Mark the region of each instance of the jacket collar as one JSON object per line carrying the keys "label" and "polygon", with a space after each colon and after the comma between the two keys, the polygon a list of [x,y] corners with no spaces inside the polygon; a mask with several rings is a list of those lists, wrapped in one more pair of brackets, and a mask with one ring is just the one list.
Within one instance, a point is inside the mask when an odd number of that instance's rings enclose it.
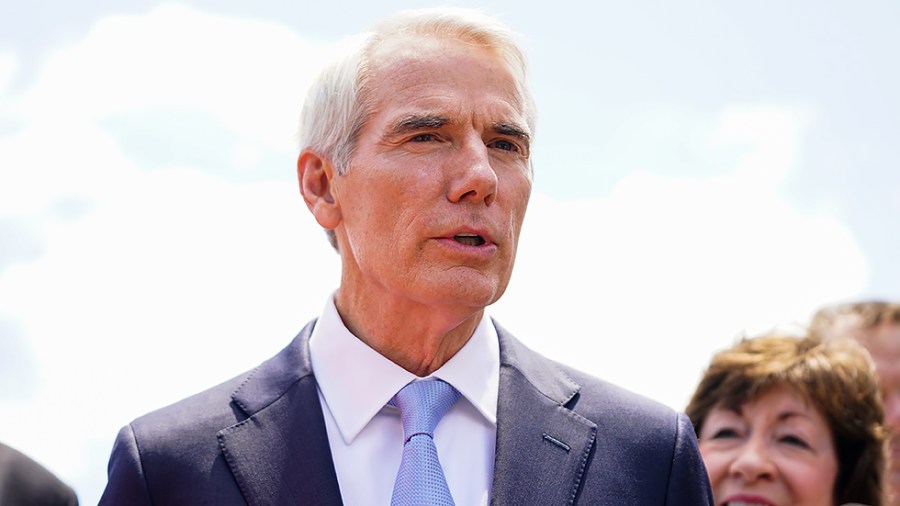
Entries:
{"label": "jacket collar", "polygon": [[[309,355],[308,340],[315,322],[311,321],[280,354],[260,365],[232,395],[235,404],[248,418],[220,431],[218,437],[224,456],[248,504],[252,506],[295,504],[342,505],[341,498]],[[570,410],[578,400],[579,385],[551,362],[526,347],[494,321],[499,337],[501,362],[492,504],[572,504],[577,495],[578,487],[593,449],[597,431],[597,425]]]}
{"label": "jacket collar", "polygon": [[579,385],[552,362],[530,350],[495,322],[500,343],[501,366],[497,437],[491,504],[574,504],[584,472],[594,448],[598,425],[570,410],[578,401]]}
{"label": "jacket collar", "polygon": [[222,451],[244,497],[249,506],[273,506],[287,504],[341,505],[342,501],[329,445],[323,416],[309,356],[308,340],[315,322],[308,324],[282,352],[260,365],[233,394],[233,403],[249,417],[218,432],[218,438]]}

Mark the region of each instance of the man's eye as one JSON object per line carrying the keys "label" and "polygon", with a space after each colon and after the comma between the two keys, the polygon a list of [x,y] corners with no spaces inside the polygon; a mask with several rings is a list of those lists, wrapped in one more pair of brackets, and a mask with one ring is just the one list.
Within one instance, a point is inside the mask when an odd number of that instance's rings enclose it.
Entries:
{"label": "man's eye", "polygon": [[432,134],[418,134],[410,139],[412,143],[413,142],[429,142],[435,140],[435,136]]}
{"label": "man's eye", "polygon": [[498,140],[494,142],[493,141],[492,146],[500,150],[517,152],[519,150],[518,146],[514,143],[506,140]]}

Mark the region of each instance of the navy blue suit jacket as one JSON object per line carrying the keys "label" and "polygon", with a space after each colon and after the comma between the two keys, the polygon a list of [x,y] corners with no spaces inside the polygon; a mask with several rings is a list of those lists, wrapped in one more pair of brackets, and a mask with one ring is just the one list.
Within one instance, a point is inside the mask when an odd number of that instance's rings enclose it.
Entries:
{"label": "navy blue suit jacket", "polygon": [[[254,370],[180,402],[138,418],[119,432],[109,463],[109,481],[99,505],[217,505],[311,505],[322,506],[342,504],[309,355],[308,341],[314,322],[309,323],[286,348]],[[662,405],[537,355],[497,324],[501,364],[497,421],[497,437],[491,505],[654,505],[686,506],[713,505],[712,496],[691,423],[686,417]]]}

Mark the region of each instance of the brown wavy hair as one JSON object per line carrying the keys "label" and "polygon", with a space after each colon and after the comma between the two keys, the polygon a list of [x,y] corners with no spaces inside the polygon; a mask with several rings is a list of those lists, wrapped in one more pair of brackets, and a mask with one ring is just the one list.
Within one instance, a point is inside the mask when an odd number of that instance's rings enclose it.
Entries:
{"label": "brown wavy hair", "polygon": [[879,388],[871,358],[862,346],[851,340],[823,341],[811,336],[801,337],[774,333],[751,338],[744,338],[731,347],[714,355],[685,410],[698,434],[711,410],[717,408],[736,410],[745,403],[753,400],[775,386],[790,385],[824,416],[832,434],[838,465],[838,472],[833,493],[836,503],[856,502],[877,506],[881,506],[886,457],[883,409]]}
{"label": "brown wavy hair", "polygon": [[[810,327],[811,333],[823,339],[846,337],[854,337],[857,330],[865,331],[885,325],[900,325],[900,303],[877,300],[866,300],[862,301],[835,304],[823,307],[816,311],[811,320]],[[849,324],[849,328],[842,328],[841,324]],[[843,330],[848,335],[840,335]]]}

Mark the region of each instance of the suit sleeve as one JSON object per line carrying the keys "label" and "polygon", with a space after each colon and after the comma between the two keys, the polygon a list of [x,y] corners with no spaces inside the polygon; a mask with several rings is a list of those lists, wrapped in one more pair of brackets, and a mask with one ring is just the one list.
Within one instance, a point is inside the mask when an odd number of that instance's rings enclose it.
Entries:
{"label": "suit sleeve", "polygon": [[121,429],[114,444],[108,466],[108,482],[98,506],[130,505],[136,506],[151,505],[148,486],[145,479],[138,445],[131,425],[127,425]]}
{"label": "suit sleeve", "polygon": [[702,459],[693,427],[687,416],[679,412],[677,423],[676,440],[666,502],[667,506],[693,506],[706,504],[712,506],[714,505],[708,474]]}

